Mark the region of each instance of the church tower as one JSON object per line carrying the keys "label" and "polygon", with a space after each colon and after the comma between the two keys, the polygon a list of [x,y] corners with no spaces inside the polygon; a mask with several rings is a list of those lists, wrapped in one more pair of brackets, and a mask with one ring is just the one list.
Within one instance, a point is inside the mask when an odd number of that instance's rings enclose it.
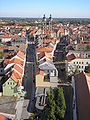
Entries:
{"label": "church tower", "polygon": [[52,31],[52,17],[50,13],[49,22],[49,31]]}
{"label": "church tower", "polygon": [[47,27],[46,24],[46,18],[44,13],[43,19],[42,23],[43,21],[43,34],[45,32]]}

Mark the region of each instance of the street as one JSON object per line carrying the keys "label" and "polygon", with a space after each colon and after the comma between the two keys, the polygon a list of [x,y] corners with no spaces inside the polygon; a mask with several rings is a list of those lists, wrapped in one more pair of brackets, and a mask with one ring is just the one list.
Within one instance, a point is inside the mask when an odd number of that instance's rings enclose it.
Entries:
{"label": "street", "polygon": [[24,99],[23,107],[22,111],[21,120],[28,119],[31,113],[33,113],[34,109],[34,101],[33,101],[35,94],[35,73],[36,59],[35,48],[35,44],[31,44],[33,43],[29,41],[31,40],[28,40],[28,46],[26,52],[26,60],[24,74],[23,81],[23,85],[25,89],[26,93],[26,95]]}
{"label": "street", "polygon": [[[59,83],[58,87],[62,87],[63,89],[65,99],[66,107],[65,115],[64,120],[72,120],[72,112],[73,112],[72,108],[73,94],[73,89],[71,84],[69,82],[68,84],[67,77],[67,73],[66,75],[67,71],[67,63],[65,63],[66,57],[66,47],[67,41],[66,43],[66,38],[61,38],[59,43],[57,44],[56,49],[54,54],[55,56],[54,62],[58,62],[58,64],[55,64],[56,67],[58,71],[58,76],[60,81],[60,85]],[[60,62],[62,63],[59,63]]]}

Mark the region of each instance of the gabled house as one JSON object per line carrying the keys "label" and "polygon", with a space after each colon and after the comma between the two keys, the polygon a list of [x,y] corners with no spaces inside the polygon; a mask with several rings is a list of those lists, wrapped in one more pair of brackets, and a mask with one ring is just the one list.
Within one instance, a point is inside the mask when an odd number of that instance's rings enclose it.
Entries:
{"label": "gabled house", "polygon": [[18,82],[16,78],[12,79],[12,77],[10,77],[3,85],[3,96],[17,96],[18,95],[17,84]]}
{"label": "gabled house", "polygon": [[16,56],[15,56],[6,63],[8,63],[4,70],[6,75],[9,75],[10,73],[10,75],[7,79],[3,85],[3,96],[18,96],[20,93],[20,95],[24,93],[23,89],[24,89],[22,85],[22,81],[24,68],[24,54],[23,53],[19,51]]}
{"label": "gabled house", "polygon": [[16,63],[13,67],[11,72],[13,73],[10,75],[10,76],[3,85],[3,96],[18,96],[18,93],[22,90],[19,90],[22,85],[22,75],[23,69],[21,69]]}
{"label": "gabled house", "polygon": [[52,82],[55,83],[56,82],[57,84],[58,80],[58,72],[54,64],[50,61],[47,61],[39,65],[40,70],[43,70],[44,72],[44,76],[45,74],[46,79],[49,79],[51,83]]}
{"label": "gabled house", "polygon": [[38,70],[36,76],[36,88],[41,87],[50,87],[51,85],[52,84],[48,81],[44,81],[44,71],[39,69]]}
{"label": "gabled house", "polygon": [[6,34],[2,36],[2,43],[5,43],[11,41],[11,37],[7,34]]}
{"label": "gabled house", "polygon": [[87,67],[89,63],[90,65],[90,59],[88,58],[89,59],[85,58],[81,58],[81,57],[74,54],[69,55],[67,56],[68,70],[68,75],[70,75],[75,72],[76,68],[79,72],[83,72],[82,71],[84,72],[86,65]]}
{"label": "gabled house", "polygon": [[39,47],[41,48],[36,48],[37,53],[44,52],[51,53],[53,49],[48,47]]}

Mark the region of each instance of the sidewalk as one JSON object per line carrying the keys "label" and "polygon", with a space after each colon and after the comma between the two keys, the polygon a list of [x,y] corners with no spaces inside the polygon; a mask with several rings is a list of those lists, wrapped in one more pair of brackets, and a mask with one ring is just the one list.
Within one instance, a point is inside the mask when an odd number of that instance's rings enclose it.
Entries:
{"label": "sidewalk", "polygon": [[17,102],[16,106],[15,110],[16,108],[16,113],[15,120],[21,120],[22,110],[24,101],[24,97],[23,99],[19,99]]}

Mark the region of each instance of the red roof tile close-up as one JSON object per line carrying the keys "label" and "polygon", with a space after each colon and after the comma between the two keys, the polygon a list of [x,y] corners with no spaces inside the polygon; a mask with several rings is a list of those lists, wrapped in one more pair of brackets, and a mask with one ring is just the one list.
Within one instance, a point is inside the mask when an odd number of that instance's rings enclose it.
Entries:
{"label": "red roof tile close-up", "polygon": [[17,53],[17,56],[24,60],[24,53],[20,51]]}
{"label": "red roof tile close-up", "polygon": [[14,69],[18,71],[18,72],[22,74],[23,73],[23,69],[19,66],[16,64],[14,65]]}
{"label": "red roof tile close-up", "polygon": [[42,47],[40,48],[36,48],[36,51],[39,52],[52,52],[53,49],[51,48],[46,47]]}

